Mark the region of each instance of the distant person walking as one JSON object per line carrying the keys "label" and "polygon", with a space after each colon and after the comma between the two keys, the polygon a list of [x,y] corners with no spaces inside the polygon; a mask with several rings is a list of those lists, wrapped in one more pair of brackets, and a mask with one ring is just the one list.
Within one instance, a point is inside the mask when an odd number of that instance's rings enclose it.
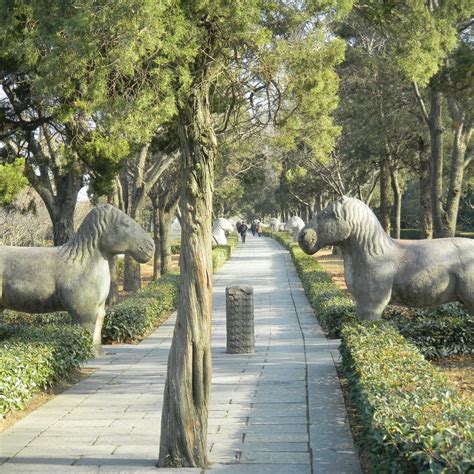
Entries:
{"label": "distant person walking", "polygon": [[255,220],[253,220],[251,226],[251,231],[253,236],[255,237],[257,226],[257,224]]}
{"label": "distant person walking", "polygon": [[246,234],[248,229],[248,227],[244,220],[240,225],[239,230],[240,236],[241,234],[242,243],[245,243],[246,238]]}
{"label": "distant person walking", "polygon": [[263,232],[263,227],[261,222],[259,220],[258,224],[257,222],[256,231],[259,237],[261,237]]}

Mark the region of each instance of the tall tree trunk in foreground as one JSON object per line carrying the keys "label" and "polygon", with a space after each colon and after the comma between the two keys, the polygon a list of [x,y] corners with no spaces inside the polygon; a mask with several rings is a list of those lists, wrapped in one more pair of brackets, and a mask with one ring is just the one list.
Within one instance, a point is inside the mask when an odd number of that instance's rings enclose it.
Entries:
{"label": "tall tree trunk in foreground", "polygon": [[207,467],[207,431],[211,376],[211,352],[210,343],[212,300],[211,219],[212,209],[213,171],[217,144],[211,122],[209,98],[209,66],[208,61],[212,61],[213,54],[210,50],[202,52],[195,65],[193,89],[181,110],[179,131],[182,159],[182,178],[180,200],[182,234],[180,264],[180,290],[177,319],[169,357],[162,415],[159,462],[159,467]]}

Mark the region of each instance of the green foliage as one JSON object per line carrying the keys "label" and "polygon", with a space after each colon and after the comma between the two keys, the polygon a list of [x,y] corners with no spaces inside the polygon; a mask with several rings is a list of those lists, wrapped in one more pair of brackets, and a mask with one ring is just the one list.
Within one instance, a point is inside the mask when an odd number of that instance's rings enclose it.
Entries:
{"label": "green foliage", "polygon": [[179,276],[171,273],[163,276],[158,280],[151,283],[147,286],[122,302],[107,309],[104,321],[102,336],[105,343],[116,342],[132,342],[141,339],[168,317],[170,312],[176,307],[179,284]]}
{"label": "green foliage", "polygon": [[232,233],[227,237],[228,243],[227,245],[222,245],[214,246],[212,250],[212,261],[213,271],[217,271],[230,257],[233,249],[236,245],[238,240],[238,237],[236,233]]}
{"label": "green foliage", "polygon": [[357,411],[358,422],[363,426],[363,444],[370,454],[371,472],[468,472],[474,463],[472,447],[474,438],[472,427],[474,423],[474,404],[448,385],[445,376],[424,359],[420,352],[392,327],[386,323],[365,325],[346,325],[342,332],[341,352],[343,359],[343,371],[349,381],[351,396]]}
{"label": "green foliage", "polygon": [[20,318],[17,324],[13,324],[12,318],[8,324],[4,323],[0,324],[0,339],[4,339],[0,345],[0,417],[11,410],[22,409],[34,393],[51,386],[55,382],[67,376],[73,369],[78,368],[80,364],[92,356],[92,337],[87,331],[80,327],[66,324],[52,324],[36,326],[32,324],[27,324]]}
{"label": "green foliage", "polygon": [[20,158],[11,163],[0,164],[0,205],[6,205],[11,204],[21,189],[27,186],[28,182],[27,178],[23,174],[25,164],[23,159]]}
{"label": "green foliage", "polygon": [[470,316],[462,305],[451,303],[434,308],[415,310],[397,307],[389,307],[384,313],[384,319],[392,322],[400,333],[409,341],[415,345],[426,358],[436,358],[456,354],[474,354],[474,318]]}
{"label": "green foliage", "polygon": [[456,47],[458,32],[458,24],[470,17],[472,13],[472,0],[453,0],[449,2],[441,2],[434,6],[422,0],[391,2],[380,2],[376,0],[359,1],[360,12],[389,39],[388,47],[391,58],[398,66],[407,79],[426,85],[429,81],[440,69],[446,57]]}

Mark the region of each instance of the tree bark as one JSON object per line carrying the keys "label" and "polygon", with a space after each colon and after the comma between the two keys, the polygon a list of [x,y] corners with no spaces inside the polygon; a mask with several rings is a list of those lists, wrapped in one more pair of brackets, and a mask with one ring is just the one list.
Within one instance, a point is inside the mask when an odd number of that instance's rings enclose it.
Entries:
{"label": "tree bark", "polygon": [[472,127],[470,121],[466,119],[466,114],[454,98],[448,98],[448,107],[454,128],[451,166],[449,187],[446,204],[446,217],[447,231],[450,236],[454,236],[456,231],[456,226],[463,180],[466,151],[472,132]]}
{"label": "tree bark", "polygon": [[402,200],[401,191],[400,185],[398,179],[398,170],[394,167],[390,167],[391,182],[392,192],[393,190],[395,212],[394,219],[394,236],[396,239],[400,239],[401,215]]}
{"label": "tree bark", "polygon": [[390,171],[389,160],[390,159],[386,158],[381,161],[380,166],[380,221],[383,228],[386,233],[390,236],[391,226],[391,210],[390,187]]}
{"label": "tree bark", "polygon": [[433,87],[430,90],[430,101],[431,105],[429,117],[430,143],[431,157],[431,199],[434,233],[434,237],[444,237],[449,236],[449,232],[447,228],[447,218],[446,213],[443,207],[443,177],[444,155],[443,143],[444,139],[444,129],[442,115],[442,94]]}
{"label": "tree bark", "polygon": [[208,47],[196,60],[192,91],[179,112],[179,135],[182,160],[180,205],[182,232],[180,263],[180,294],[178,304],[178,314],[169,357],[162,415],[159,462],[159,467],[206,467],[208,463],[207,456],[207,432],[211,377],[211,349],[210,345],[212,298],[211,217],[212,211],[213,172],[217,144],[211,121],[209,98],[210,77],[209,64],[213,57],[212,48]]}
{"label": "tree bark", "polygon": [[422,137],[419,137],[419,175],[420,197],[420,237],[423,239],[429,239],[433,238],[433,228],[432,211],[430,186],[431,182],[430,163],[430,158],[426,152],[426,146]]}
{"label": "tree bark", "polygon": [[150,196],[152,203],[152,211],[153,233],[153,237],[155,245],[155,248],[153,260],[153,280],[155,281],[159,278],[160,274],[161,243],[160,238],[160,223],[159,218],[158,199]]}
{"label": "tree bark", "polygon": [[160,247],[161,252],[160,259],[161,264],[160,266],[160,270],[161,276],[169,272],[171,268],[172,258],[171,246],[170,231],[171,224],[174,217],[175,213],[176,206],[172,206],[171,210],[161,209],[159,216],[159,230],[161,246]]}
{"label": "tree bark", "polygon": [[118,256],[112,256],[109,260],[109,267],[111,280],[110,281],[110,287],[108,296],[106,302],[107,305],[113,305],[117,303],[118,297],[119,288],[118,281]]}

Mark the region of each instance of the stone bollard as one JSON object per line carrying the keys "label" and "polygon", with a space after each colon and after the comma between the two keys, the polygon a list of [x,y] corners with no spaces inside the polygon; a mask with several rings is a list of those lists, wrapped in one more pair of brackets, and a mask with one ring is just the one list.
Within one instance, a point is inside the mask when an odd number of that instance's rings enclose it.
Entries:
{"label": "stone bollard", "polygon": [[233,354],[246,353],[250,353],[255,351],[254,318],[253,291],[253,287],[243,285],[241,286],[230,286],[226,288],[226,318],[227,340],[227,353]]}

